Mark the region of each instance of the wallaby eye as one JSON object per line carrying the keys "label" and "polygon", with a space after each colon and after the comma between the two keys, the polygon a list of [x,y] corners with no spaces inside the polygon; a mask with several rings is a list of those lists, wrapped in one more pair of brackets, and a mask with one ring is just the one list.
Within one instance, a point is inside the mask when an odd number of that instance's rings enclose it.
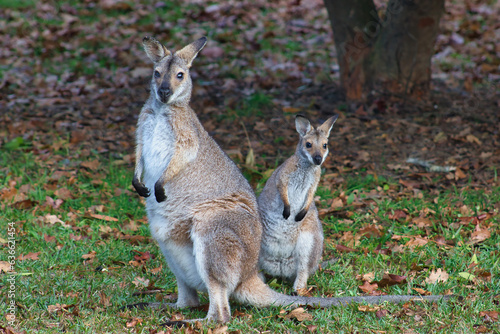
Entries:
{"label": "wallaby eye", "polygon": [[311,148],[312,146],[313,145],[309,142],[306,142],[306,148]]}
{"label": "wallaby eye", "polygon": [[160,78],[161,76],[160,72],[155,70],[154,73],[154,77],[156,78]]}
{"label": "wallaby eye", "polygon": [[327,144],[323,144],[323,148],[326,149],[327,148]]}
{"label": "wallaby eye", "polygon": [[181,72],[180,71],[177,75],[178,80],[179,79],[182,79],[184,74]]}

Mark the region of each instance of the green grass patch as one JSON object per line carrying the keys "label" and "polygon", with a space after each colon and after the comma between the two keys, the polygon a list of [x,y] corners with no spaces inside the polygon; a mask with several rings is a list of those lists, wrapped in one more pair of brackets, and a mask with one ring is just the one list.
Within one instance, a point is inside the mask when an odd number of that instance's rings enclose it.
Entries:
{"label": "green grass patch", "polygon": [[35,5],[37,1],[33,0],[1,0],[0,3],[0,8],[8,9],[21,9],[30,7]]}
{"label": "green grass patch", "polygon": [[[160,328],[159,324],[173,317],[198,318],[206,316],[205,310],[121,310],[124,305],[168,299],[176,294],[176,282],[155,242],[150,237],[143,204],[130,185],[133,166],[121,158],[110,158],[66,148],[57,149],[48,161],[30,152],[29,146],[15,140],[5,145],[17,146],[0,152],[0,165],[9,167],[0,169],[0,189],[3,218],[0,233],[2,247],[7,251],[8,240],[15,240],[15,277],[16,328],[51,333],[66,332],[122,332],[135,321],[134,328],[138,333]],[[320,209],[336,198],[344,196],[344,206],[323,218],[325,234],[324,259],[338,258],[310,277],[308,282],[314,296],[353,296],[361,294],[359,275],[371,274],[375,282],[380,281],[385,273],[407,276],[405,284],[382,287],[378,291],[389,294],[416,294],[424,290],[434,294],[454,293],[465,299],[430,304],[382,305],[385,315],[378,318],[375,311],[363,311],[356,305],[326,309],[307,309],[311,320],[298,321],[283,318],[292,309],[275,307],[261,309],[232,303],[233,319],[228,326],[229,331],[304,332],[314,328],[317,332],[409,331],[446,333],[453,332],[473,332],[478,324],[495,331],[496,323],[483,322],[482,311],[499,311],[497,296],[500,292],[498,245],[500,241],[497,216],[493,216],[481,221],[481,226],[490,229],[491,236],[480,242],[471,242],[477,226],[460,220],[466,215],[479,215],[494,211],[494,205],[500,201],[500,188],[485,192],[467,188],[441,192],[436,195],[425,192],[420,198],[408,195],[393,179],[365,175],[348,179],[334,190],[321,185],[317,193],[321,200]],[[272,280],[272,287],[285,293],[292,293],[291,282]],[[447,273],[448,279],[432,284],[425,281],[438,269]],[[0,275],[4,291],[8,285],[9,272]],[[338,243],[353,248],[354,252],[338,252]],[[1,293],[1,303],[9,303],[7,293]],[[267,174],[263,170],[250,174],[253,178]],[[206,324],[200,330],[206,332],[216,324]],[[9,261],[7,252],[2,252],[0,261]],[[252,103],[267,101],[261,94]],[[394,218],[395,212],[405,212],[405,217]],[[421,216],[427,220],[421,226],[416,219]],[[146,286],[159,292],[145,294]],[[201,294],[202,303],[208,303],[207,295]],[[13,234],[8,233],[9,226],[16,227]],[[2,309],[0,316],[4,320],[7,312]],[[414,241],[420,239],[428,242],[422,245]]]}

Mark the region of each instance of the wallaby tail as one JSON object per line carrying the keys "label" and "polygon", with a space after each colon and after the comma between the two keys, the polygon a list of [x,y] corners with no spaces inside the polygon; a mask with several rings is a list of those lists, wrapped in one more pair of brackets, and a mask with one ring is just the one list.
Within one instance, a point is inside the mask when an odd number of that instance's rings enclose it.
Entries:
{"label": "wallaby tail", "polygon": [[352,303],[380,304],[385,302],[394,303],[398,303],[410,301],[426,301],[431,302],[450,299],[457,296],[451,295],[432,295],[428,296],[398,295],[366,296],[346,297],[328,298],[314,297],[294,296],[284,295],[273,290],[268,286],[256,275],[241,284],[234,293],[234,296],[238,301],[259,307],[265,307],[273,305],[278,306],[293,306],[306,305],[324,308],[333,306],[346,305]]}

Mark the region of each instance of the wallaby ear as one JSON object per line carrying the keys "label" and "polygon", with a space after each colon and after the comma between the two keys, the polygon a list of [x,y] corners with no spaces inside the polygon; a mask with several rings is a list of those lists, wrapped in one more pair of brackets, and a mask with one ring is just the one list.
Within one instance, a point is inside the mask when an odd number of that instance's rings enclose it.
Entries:
{"label": "wallaby ear", "polygon": [[338,118],[338,115],[334,115],[326,120],[322,125],[317,128],[320,132],[321,131],[326,134],[326,137],[329,137],[330,133],[331,130],[333,126]]}
{"label": "wallaby ear", "polygon": [[148,57],[155,63],[159,61],[163,58],[167,56],[171,55],[171,53],[167,48],[154,38],[152,37],[146,36],[143,40],[143,46]]}
{"label": "wallaby ear", "polygon": [[190,68],[194,59],[207,43],[207,37],[203,37],[186,46],[174,54],[186,61],[188,68]]}
{"label": "wallaby ear", "polygon": [[308,119],[301,115],[297,115],[295,119],[295,123],[297,132],[299,133],[301,137],[305,136],[311,129],[311,127],[310,123]]}

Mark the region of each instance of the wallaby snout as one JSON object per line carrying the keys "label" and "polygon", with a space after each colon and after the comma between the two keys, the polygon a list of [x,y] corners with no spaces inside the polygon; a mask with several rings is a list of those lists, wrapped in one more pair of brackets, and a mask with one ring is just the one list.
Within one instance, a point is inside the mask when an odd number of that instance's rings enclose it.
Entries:
{"label": "wallaby snout", "polygon": [[170,95],[171,95],[171,91],[170,87],[167,82],[163,82],[158,89],[157,92],[159,98],[162,103],[167,103]]}
{"label": "wallaby snout", "polygon": [[313,160],[316,165],[321,165],[322,161],[323,163],[323,157],[319,154],[317,154],[313,156]]}

